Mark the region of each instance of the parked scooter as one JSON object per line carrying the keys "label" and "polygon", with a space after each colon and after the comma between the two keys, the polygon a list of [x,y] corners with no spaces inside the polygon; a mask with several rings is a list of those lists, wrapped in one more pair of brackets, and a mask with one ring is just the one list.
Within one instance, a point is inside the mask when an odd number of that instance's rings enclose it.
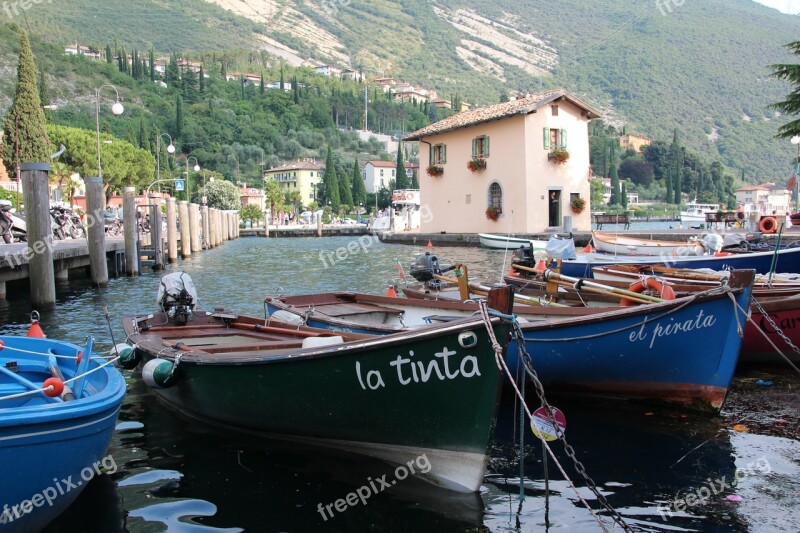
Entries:
{"label": "parked scooter", "polygon": [[27,228],[25,220],[21,215],[16,213],[9,200],[0,200],[0,235],[2,235],[3,241],[7,243],[11,243],[15,241],[26,241],[27,237]]}
{"label": "parked scooter", "polygon": [[117,218],[117,213],[109,207],[103,214],[105,232],[110,236],[116,236],[123,232],[123,226],[119,218]]}
{"label": "parked scooter", "polygon": [[54,237],[59,240],[63,240],[69,237],[75,239],[86,236],[86,230],[79,218],[71,209],[59,206],[54,206],[50,208],[51,220],[51,225]]}

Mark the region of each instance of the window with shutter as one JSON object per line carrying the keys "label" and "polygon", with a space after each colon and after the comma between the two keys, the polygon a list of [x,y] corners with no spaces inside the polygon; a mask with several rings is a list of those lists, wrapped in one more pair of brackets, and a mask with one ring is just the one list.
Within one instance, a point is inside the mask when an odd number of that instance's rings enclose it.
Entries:
{"label": "window with shutter", "polygon": [[560,146],[563,150],[567,148],[567,132],[565,129],[561,129],[560,132]]}
{"label": "window with shutter", "polygon": [[472,140],[473,149],[472,158],[485,158],[489,156],[489,136],[480,136]]}
{"label": "window with shutter", "polygon": [[550,135],[551,131],[549,128],[545,127],[543,130],[543,140],[544,148],[545,150],[549,150],[551,146],[550,139]]}

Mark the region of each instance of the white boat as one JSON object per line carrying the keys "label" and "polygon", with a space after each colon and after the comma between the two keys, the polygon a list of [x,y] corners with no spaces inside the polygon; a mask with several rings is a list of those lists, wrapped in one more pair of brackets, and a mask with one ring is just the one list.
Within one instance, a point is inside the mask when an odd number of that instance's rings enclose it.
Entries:
{"label": "white boat", "polygon": [[720,208],[720,204],[706,204],[691,202],[686,204],[686,209],[681,211],[681,215],[680,216],[682,224],[704,224],[706,221],[705,213],[712,212],[717,212]]}
{"label": "white boat", "polygon": [[648,256],[675,255],[681,256],[692,255],[703,255],[707,251],[699,240],[679,241],[655,240],[617,235],[596,231],[592,231],[592,245],[596,251],[609,254],[631,256],[629,255]]}
{"label": "white boat", "polygon": [[542,252],[545,251],[548,241],[542,240],[535,240],[519,238],[501,235],[479,233],[478,236],[482,247],[505,250],[510,249],[516,249],[522,246],[533,246],[534,252],[538,251]]}

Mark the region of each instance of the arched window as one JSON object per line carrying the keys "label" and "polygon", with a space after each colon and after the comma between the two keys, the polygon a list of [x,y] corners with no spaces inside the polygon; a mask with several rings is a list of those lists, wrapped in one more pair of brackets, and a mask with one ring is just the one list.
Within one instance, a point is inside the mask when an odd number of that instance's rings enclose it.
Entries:
{"label": "arched window", "polygon": [[503,194],[502,189],[500,185],[496,180],[489,185],[488,192],[487,207],[496,207],[502,211],[503,205]]}

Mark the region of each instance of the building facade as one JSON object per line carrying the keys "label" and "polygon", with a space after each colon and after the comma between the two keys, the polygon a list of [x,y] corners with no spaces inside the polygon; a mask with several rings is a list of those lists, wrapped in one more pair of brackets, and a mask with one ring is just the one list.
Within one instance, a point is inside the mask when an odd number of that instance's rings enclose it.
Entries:
{"label": "building facade", "polygon": [[620,146],[623,151],[630,149],[632,149],[637,152],[641,152],[644,146],[648,146],[652,142],[650,138],[643,136],[631,134],[627,134],[620,137]]}
{"label": "building facade", "polygon": [[741,187],[735,191],[735,196],[737,201],[748,215],[753,212],[760,215],[783,214],[787,214],[791,212],[791,192],[783,186],[770,182],[760,184]]}
{"label": "building facade", "polygon": [[[562,228],[565,216],[571,216],[573,229],[590,230],[590,170],[588,123],[600,113],[562,89],[485,107],[474,108],[439,121],[406,136],[405,141],[420,141],[420,161],[430,165],[419,172],[421,195],[431,214],[423,223],[422,231],[429,232],[498,233],[531,233]],[[585,208],[580,212],[572,212],[571,201],[585,200]]]}
{"label": "building facade", "polygon": [[316,201],[317,185],[321,183],[325,168],[324,163],[313,160],[302,160],[291,163],[285,164],[279,167],[268,169],[264,171],[264,179],[274,179],[284,193],[295,191],[299,191],[301,195],[301,201],[302,205],[307,205]]}
{"label": "building facade", "polygon": [[[368,193],[376,193],[382,188],[389,188],[391,181],[396,181],[396,171],[397,163],[393,161],[368,161],[365,165],[362,175],[365,181],[365,188]],[[407,162],[404,165],[408,179],[412,180],[414,176],[419,170],[419,165]]]}

